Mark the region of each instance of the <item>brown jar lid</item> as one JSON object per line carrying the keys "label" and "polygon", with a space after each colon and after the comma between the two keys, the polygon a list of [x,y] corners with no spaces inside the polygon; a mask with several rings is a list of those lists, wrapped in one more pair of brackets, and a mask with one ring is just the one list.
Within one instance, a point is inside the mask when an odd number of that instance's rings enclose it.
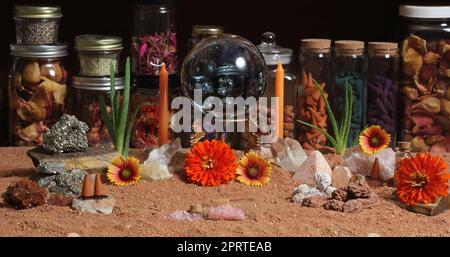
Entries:
{"label": "brown jar lid", "polygon": [[392,55],[396,55],[398,50],[398,43],[392,42],[368,42],[368,49],[369,53],[376,55],[386,55],[384,54]]}
{"label": "brown jar lid", "polygon": [[317,53],[325,53],[330,51],[331,44],[331,40],[329,39],[309,38],[305,39],[302,39],[301,42],[301,48],[305,49],[309,49],[307,50]]}
{"label": "brown jar lid", "polygon": [[362,41],[350,40],[337,40],[339,41],[335,41],[335,47],[338,53],[342,54],[346,54],[353,55],[353,54],[358,55],[362,55],[364,52],[364,44],[366,44]]}

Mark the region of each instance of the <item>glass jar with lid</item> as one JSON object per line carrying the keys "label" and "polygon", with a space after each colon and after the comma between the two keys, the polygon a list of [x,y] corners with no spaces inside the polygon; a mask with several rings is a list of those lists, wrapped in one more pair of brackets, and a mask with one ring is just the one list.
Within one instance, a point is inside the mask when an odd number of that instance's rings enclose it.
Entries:
{"label": "glass jar with lid", "polygon": [[222,34],[225,32],[223,27],[219,26],[207,25],[194,25],[192,28],[192,32],[188,42],[188,51],[189,51],[199,42],[203,39],[207,38],[211,36],[214,36]]}
{"label": "glass jar with lid", "polygon": [[14,11],[14,16],[16,31],[16,36],[17,44],[33,45],[46,44],[54,44],[58,42],[59,26],[62,15],[61,11],[61,7],[53,6],[39,6],[17,5]]}
{"label": "glass jar with lid", "polygon": [[115,73],[118,74],[120,62],[120,54],[123,48],[122,45],[122,40],[120,37],[97,35],[80,35],[75,38],[75,49],[77,50],[80,64],[80,69],[79,76],[95,77],[110,76],[110,65],[112,61],[115,68]]}
{"label": "glass jar with lid", "polygon": [[[99,101],[99,96],[103,94],[108,112],[111,110],[110,95],[110,77],[73,77],[72,79],[72,83],[70,93],[71,96],[68,102],[68,112],[73,115],[74,115],[81,121],[86,122],[90,129],[87,134],[89,146],[96,147],[111,143],[108,131],[102,118],[102,116]],[[124,77],[115,78],[115,88],[116,92],[121,92],[124,87]]]}
{"label": "glass jar with lid", "polygon": [[[298,107],[296,111],[298,118],[308,123],[316,125],[325,131],[328,131],[328,114],[325,107],[325,103],[319,93],[314,82],[319,83],[327,99],[331,88],[330,82],[332,77],[331,39],[302,39],[301,43],[299,59],[300,64],[299,87],[297,94],[298,100]],[[315,129],[301,126],[298,122],[296,125],[298,133],[298,138],[304,149],[311,150],[326,150],[327,138],[321,133]]]}
{"label": "glass jar with lid", "polygon": [[367,95],[369,96],[367,99],[367,125],[378,125],[384,129],[390,134],[391,140],[390,146],[395,149],[396,145],[397,116],[398,78],[399,67],[398,50],[398,44],[390,42],[368,42],[368,72]]}
{"label": "glass jar with lid", "polygon": [[262,36],[262,42],[257,47],[261,52],[267,65],[268,75],[267,84],[263,96],[268,98],[275,97],[275,81],[276,69],[279,62],[283,65],[285,78],[284,85],[285,87],[284,92],[284,131],[283,135],[286,137],[295,138],[294,129],[295,115],[294,111],[296,107],[297,78],[291,71],[291,63],[293,51],[292,49],[284,48],[276,44],[276,37],[274,33],[270,32],[265,32]]}
{"label": "glass jar with lid", "polygon": [[353,105],[352,116],[347,144],[348,147],[358,144],[359,133],[360,134],[366,125],[367,95],[367,57],[365,54],[365,43],[361,41],[345,40],[335,41],[334,76],[334,84],[332,100],[335,113],[334,112],[335,117],[341,117],[344,110],[346,85],[348,84],[352,87],[353,95]]}
{"label": "glass jar with lid", "polygon": [[67,45],[61,44],[57,45],[11,45],[11,54],[13,57],[13,62],[10,74],[9,93],[9,127],[10,143],[15,146],[24,146],[39,145],[43,143],[43,133],[49,130],[59,119],[65,112],[67,86],[66,88],[67,73],[62,62],[68,53]]}
{"label": "glass jar with lid", "polygon": [[141,87],[145,87],[149,85],[158,86],[159,80],[159,71],[162,63],[166,63],[166,68],[169,74],[169,84],[176,82],[176,75],[178,66],[177,47],[177,36],[175,22],[175,10],[170,0],[158,0],[150,2],[143,0],[139,0],[135,6],[134,15],[134,30],[132,40],[132,69],[137,85]]}
{"label": "glass jar with lid", "polygon": [[417,152],[430,150],[436,153],[450,151],[450,32],[450,5],[401,5],[399,11],[401,18],[400,22],[402,70],[401,75],[401,88],[402,102],[401,111],[403,115],[401,120],[402,124],[400,134],[402,140],[411,143],[411,150]]}

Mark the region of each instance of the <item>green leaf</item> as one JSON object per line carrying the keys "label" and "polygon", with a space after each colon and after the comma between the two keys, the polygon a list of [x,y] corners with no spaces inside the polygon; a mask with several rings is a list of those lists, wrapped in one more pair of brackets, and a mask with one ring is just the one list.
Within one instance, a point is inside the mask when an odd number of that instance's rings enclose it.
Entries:
{"label": "green leaf", "polygon": [[123,100],[122,107],[120,110],[120,116],[119,123],[117,127],[117,132],[116,137],[118,145],[118,149],[117,150],[122,154],[123,152],[125,136],[125,131],[128,113],[129,102],[130,90],[130,78],[131,74],[130,69],[130,58],[128,57],[126,61],[126,67],[125,82]]}
{"label": "green leaf", "polygon": [[113,63],[111,60],[110,65],[110,97],[112,122],[112,125],[115,129],[116,127],[116,117],[117,113],[116,110],[114,110],[115,91],[115,68]]}
{"label": "green leaf", "polygon": [[323,91],[317,81],[313,80],[314,83],[316,87],[319,91],[322,99],[323,99],[328,115],[329,118],[333,128],[334,134],[335,132],[336,141],[339,142],[341,137],[339,133],[339,131],[337,123],[335,118],[328,101],[325,96]]}
{"label": "green leaf", "polygon": [[347,124],[346,129],[344,135],[344,143],[347,144],[347,142],[349,135],[351,127],[352,116],[353,108],[353,90],[351,86],[352,85],[347,85],[346,90],[348,101],[346,102],[347,106]]}
{"label": "green leaf", "polygon": [[140,104],[133,113],[127,127],[127,130],[125,139],[125,143],[123,152],[123,156],[128,156],[129,149],[131,138],[132,129],[134,125],[136,117],[140,109]]}
{"label": "green leaf", "polygon": [[104,122],[109,134],[113,144],[115,146],[117,145],[114,139],[115,132],[113,127],[108,113],[107,110],[104,97],[102,96],[104,95],[100,95],[99,98],[100,107],[102,118]]}
{"label": "green leaf", "polygon": [[327,138],[334,147],[335,145],[335,149],[338,145],[338,142],[328,133],[324,130],[316,126],[306,122],[300,120],[296,120],[303,125],[307,126],[311,128],[313,128],[317,130],[327,137]]}

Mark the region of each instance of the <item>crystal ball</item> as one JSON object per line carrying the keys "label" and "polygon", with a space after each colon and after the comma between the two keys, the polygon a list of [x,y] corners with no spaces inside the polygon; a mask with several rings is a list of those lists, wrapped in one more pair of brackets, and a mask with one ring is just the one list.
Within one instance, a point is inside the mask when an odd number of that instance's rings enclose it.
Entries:
{"label": "crystal ball", "polygon": [[194,46],[185,59],[181,71],[181,87],[183,95],[189,98],[194,105],[198,105],[194,100],[194,90],[198,89],[202,89],[202,97],[203,107],[208,106],[208,97],[212,96],[217,97],[223,101],[224,107],[227,103],[228,97],[242,97],[245,99],[248,97],[257,97],[263,94],[266,84],[267,74],[265,61],[259,50],[249,41],[237,35],[223,34],[218,36],[214,36],[204,39]]}

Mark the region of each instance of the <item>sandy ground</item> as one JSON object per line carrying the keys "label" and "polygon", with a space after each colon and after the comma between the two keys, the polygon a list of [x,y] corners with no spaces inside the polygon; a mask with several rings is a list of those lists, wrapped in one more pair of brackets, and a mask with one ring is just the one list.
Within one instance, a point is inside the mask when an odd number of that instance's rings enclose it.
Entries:
{"label": "sandy ground", "polygon": [[[366,209],[356,215],[304,207],[289,201],[293,189],[298,184],[289,178],[292,174],[275,169],[270,185],[260,188],[250,187],[234,182],[227,185],[214,188],[204,188],[185,183],[179,176],[167,181],[153,182],[142,182],[132,187],[118,187],[106,185],[107,192],[115,197],[117,204],[111,216],[75,212],[68,207],[44,206],[26,210],[17,210],[7,207],[0,199],[0,236],[65,236],[72,232],[83,236],[361,236],[365,237],[372,233],[376,233],[382,236],[450,236],[450,211],[433,217],[429,217],[404,210],[386,199],[393,189],[386,186],[379,187],[375,190],[383,199],[380,205],[371,209]],[[257,206],[256,215],[257,219],[237,222],[227,221],[203,221],[189,222],[168,220],[167,216],[177,209],[186,210],[193,204],[216,198],[234,198],[238,199],[255,198]],[[0,148],[0,192],[4,192],[9,184],[32,172],[32,165],[25,154],[26,148]]]}

